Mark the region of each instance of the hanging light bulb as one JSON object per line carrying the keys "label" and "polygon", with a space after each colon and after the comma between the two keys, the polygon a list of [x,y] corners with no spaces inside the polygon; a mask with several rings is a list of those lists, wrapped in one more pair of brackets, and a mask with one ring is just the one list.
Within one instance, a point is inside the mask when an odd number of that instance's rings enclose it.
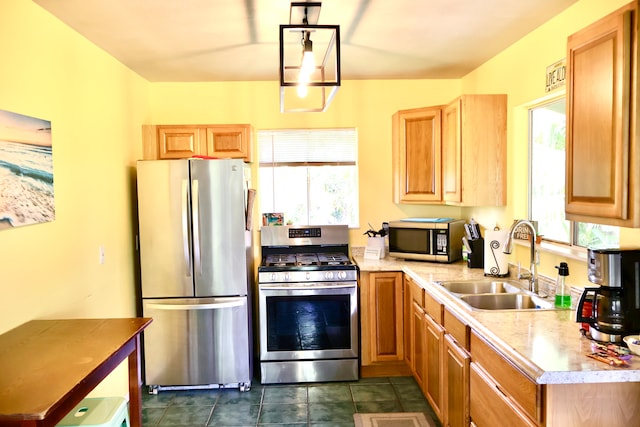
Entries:
{"label": "hanging light bulb", "polygon": [[302,41],[303,52],[299,74],[298,78],[297,95],[301,98],[307,97],[308,91],[308,84],[311,80],[311,76],[315,70],[315,61],[312,49],[313,44],[309,37],[310,33],[305,30]]}
{"label": "hanging light bulb", "polygon": [[298,97],[303,98],[305,98],[308,94],[308,89],[307,85],[303,83],[299,83],[297,86],[297,93]]}
{"label": "hanging light bulb", "polygon": [[310,32],[306,31],[302,42],[303,48],[303,52],[301,64],[300,75],[304,75],[308,78],[312,75],[316,68],[315,59],[313,53],[313,44],[309,37],[310,37]]}

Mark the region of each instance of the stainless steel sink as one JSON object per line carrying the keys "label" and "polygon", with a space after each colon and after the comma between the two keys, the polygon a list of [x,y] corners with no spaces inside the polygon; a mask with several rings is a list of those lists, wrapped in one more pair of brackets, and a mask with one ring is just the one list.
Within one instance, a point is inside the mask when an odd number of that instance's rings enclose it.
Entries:
{"label": "stainless steel sink", "polygon": [[523,291],[523,293],[499,294],[489,294],[462,295],[458,298],[473,309],[484,310],[526,310],[555,309],[554,302]]}
{"label": "stainless steel sink", "polygon": [[462,301],[466,307],[472,310],[555,310],[554,301],[540,297],[521,287],[519,282],[508,280],[494,280],[481,279],[477,280],[449,281],[435,282],[437,284]]}
{"label": "stainless steel sink", "polygon": [[441,286],[450,292],[456,294],[485,294],[489,293],[493,294],[514,293],[525,292],[521,287],[517,286],[517,282],[485,280],[471,280],[469,281],[450,281],[436,282]]}

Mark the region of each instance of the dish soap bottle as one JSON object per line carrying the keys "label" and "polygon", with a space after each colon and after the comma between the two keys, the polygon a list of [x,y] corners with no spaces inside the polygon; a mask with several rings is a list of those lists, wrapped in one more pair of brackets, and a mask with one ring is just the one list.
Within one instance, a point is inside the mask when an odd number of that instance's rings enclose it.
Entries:
{"label": "dish soap bottle", "polygon": [[559,264],[561,265],[554,267],[558,269],[558,274],[556,284],[555,306],[559,308],[571,308],[571,297],[569,288],[566,282],[566,278],[569,274],[568,266],[566,262],[562,262]]}

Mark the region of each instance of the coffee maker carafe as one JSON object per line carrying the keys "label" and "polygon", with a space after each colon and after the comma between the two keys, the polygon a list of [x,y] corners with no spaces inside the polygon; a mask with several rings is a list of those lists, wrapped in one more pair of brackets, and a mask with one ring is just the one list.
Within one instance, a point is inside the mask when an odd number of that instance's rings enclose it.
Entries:
{"label": "coffee maker carafe", "polygon": [[[621,342],[624,335],[640,333],[640,250],[606,249],[588,249],[588,281],[601,286],[585,288],[577,307],[576,321],[588,324],[589,328],[588,333],[592,339],[605,342]],[[587,308],[590,301],[592,308]]]}

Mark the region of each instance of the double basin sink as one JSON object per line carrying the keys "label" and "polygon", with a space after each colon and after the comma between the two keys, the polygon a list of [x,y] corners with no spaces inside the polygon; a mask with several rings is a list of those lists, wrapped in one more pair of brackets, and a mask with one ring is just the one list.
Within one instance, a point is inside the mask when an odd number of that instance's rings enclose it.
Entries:
{"label": "double basin sink", "polygon": [[550,310],[555,309],[554,301],[546,299],[520,287],[518,282],[506,280],[471,280],[467,281],[449,281],[435,282],[440,286],[461,300],[468,309],[475,310]]}

